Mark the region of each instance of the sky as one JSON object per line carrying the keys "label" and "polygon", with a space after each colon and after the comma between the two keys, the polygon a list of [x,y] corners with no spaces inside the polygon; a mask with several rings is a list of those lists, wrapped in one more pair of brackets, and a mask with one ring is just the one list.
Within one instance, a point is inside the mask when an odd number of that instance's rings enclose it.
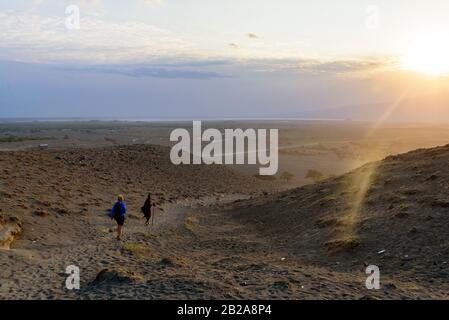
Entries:
{"label": "sky", "polygon": [[449,51],[449,18],[449,2],[442,0],[338,0],[303,1],[297,0],[226,0],[82,0],[63,1],[59,0],[10,1],[0,0],[0,118],[17,117],[57,117],[174,119],[189,118],[302,118],[375,120],[386,116],[392,120],[423,121],[449,121],[449,64],[445,58]]}

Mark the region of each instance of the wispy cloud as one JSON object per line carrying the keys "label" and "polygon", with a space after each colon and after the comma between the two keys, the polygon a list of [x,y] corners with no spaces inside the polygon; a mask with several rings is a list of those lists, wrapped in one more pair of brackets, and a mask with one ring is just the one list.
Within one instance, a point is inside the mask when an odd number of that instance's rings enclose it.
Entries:
{"label": "wispy cloud", "polygon": [[59,17],[55,16],[47,17],[31,14],[0,13],[0,57],[5,59],[5,53],[20,60],[47,61],[108,62],[143,61],[162,57],[166,58],[185,55],[190,55],[196,51],[195,46],[190,42],[179,37],[172,32],[141,22],[135,22],[113,23],[104,21],[95,17],[81,17],[80,30],[70,30],[65,27],[65,16]]}
{"label": "wispy cloud", "polygon": [[300,69],[306,71],[311,71],[321,73],[335,73],[339,74],[344,73],[363,72],[370,71],[382,70],[386,68],[394,67],[396,65],[396,61],[391,58],[383,58],[385,59],[377,58],[367,58],[363,59],[344,60],[328,61],[310,61],[306,62],[299,66]]}
{"label": "wispy cloud", "polygon": [[319,74],[342,75],[356,75],[361,73],[365,74],[375,72],[381,72],[386,70],[397,69],[398,61],[392,57],[376,58],[366,57],[368,58],[363,58],[348,60],[324,60],[303,58],[285,59],[254,59],[240,60],[239,63],[245,66],[247,70],[255,72],[279,73],[304,74]]}
{"label": "wispy cloud", "polygon": [[[65,16],[42,16],[30,13],[0,12],[0,59],[29,62],[72,63],[97,65],[114,64],[142,64],[144,68],[112,69],[108,71],[134,77],[185,78],[207,79],[224,77],[230,73],[213,70],[196,70],[200,67],[209,66],[215,67],[232,64],[251,72],[277,72],[345,74],[377,70],[394,66],[394,58],[371,58],[340,60],[322,60],[302,58],[298,55],[294,58],[287,58],[289,52],[294,52],[290,47],[261,38],[255,33],[246,34],[248,38],[261,40],[238,43],[232,42],[227,44],[228,49],[224,55],[211,53],[196,44],[191,39],[187,40],[177,33],[142,22],[109,22],[94,16],[82,16],[79,30],[70,30],[65,27]],[[83,2],[95,3],[100,0],[90,1],[84,0]],[[277,47],[274,55],[271,47]],[[222,45],[226,49],[226,42]],[[299,47],[303,44],[295,44]]]}
{"label": "wispy cloud", "polygon": [[202,80],[218,78],[225,78],[230,77],[221,73],[210,71],[186,69],[178,66],[178,67],[172,65],[171,68],[156,65],[152,66],[120,65],[110,65],[106,66],[88,66],[73,68],[63,68],[83,72],[89,72],[113,74],[139,78],[146,77],[172,79],[191,79]]}

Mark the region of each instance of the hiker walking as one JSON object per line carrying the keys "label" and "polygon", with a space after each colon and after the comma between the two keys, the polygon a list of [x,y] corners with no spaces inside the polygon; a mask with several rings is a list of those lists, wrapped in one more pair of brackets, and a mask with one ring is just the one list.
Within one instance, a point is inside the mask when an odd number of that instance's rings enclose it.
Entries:
{"label": "hiker walking", "polygon": [[117,201],[114,205],[111,211],[110,217],[116,221],[117,225],[117,240],[120,240],[122,235],[123,226],[125,221],[126,209],[125,199],[123,195],[119,195]]}
{"label": "hiker walking", "polygon": [[[151,194],[149,193],[144,205],[141,209],[142,213],[143,213],[146,220],[145,225],[149,225],[149,222],[152,217],[153,217],[154,220],[154,207],[151,200]],[[153,220],[152,221],[153,223]]]}

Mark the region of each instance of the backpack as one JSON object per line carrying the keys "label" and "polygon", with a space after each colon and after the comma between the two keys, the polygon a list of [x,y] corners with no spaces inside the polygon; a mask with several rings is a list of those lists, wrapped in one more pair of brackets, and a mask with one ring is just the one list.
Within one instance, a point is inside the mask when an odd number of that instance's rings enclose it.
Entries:
{"label": "backpack", "polygon": [[114,207],[114,218],[116,218],[116,219],[121,217],[121,210],[122,206],[121,203],[116,203]]}

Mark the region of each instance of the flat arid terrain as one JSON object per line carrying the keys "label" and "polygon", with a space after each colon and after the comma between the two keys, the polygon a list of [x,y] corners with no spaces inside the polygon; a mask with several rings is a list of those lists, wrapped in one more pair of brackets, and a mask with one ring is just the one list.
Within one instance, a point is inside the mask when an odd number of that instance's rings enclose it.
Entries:
{"label": "flat arid terrain", "polygon": [[[447,167],[449,155],[449,127],[393,126],[372,133],[368,124],[347,122],[280,122],[280,170],[276,177],[268,180],[254,175],[257,171],[251,166],[172,165],[169,158],[169,132],[180,123],[125,123],[97,122],[0,124],[0,267],[0,299],[447,299],[449,251],[449,177]],[[128,211],[122,241],[115,240],[115,223],[107,216],[119,193],[125,194]],[[149,191],[158,205],[153,223],[146,227],[140,209]],[[65,288],[66,267],[71,265],[80,267],[81,289],[72,291]],[[381,289],[367,290],[365,268],[370,265],[379,266]],[[223,122],[214,127],[277,127],[273,122],[245,123]],[[282,172],[291,172],[291,179],[282,178]],[[49,144],[44,148],[38,148],[39,144]]]}

